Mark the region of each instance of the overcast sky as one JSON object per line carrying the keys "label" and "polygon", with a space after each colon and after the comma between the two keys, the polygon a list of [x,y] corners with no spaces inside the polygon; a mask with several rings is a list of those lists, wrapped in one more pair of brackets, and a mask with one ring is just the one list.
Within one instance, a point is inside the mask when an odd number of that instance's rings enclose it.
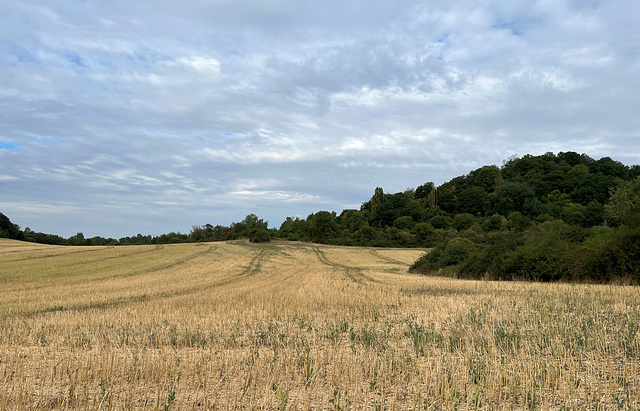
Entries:
{"label": "overcast sky", "polygon": [[371,197],[376,186],[393,193],[433,180],[437,185],[489,163],[499,165],[510,156],[574,150],[598,158],[609,156],[628,165],[640,163],[640,3],[636,0],[473,0],[394,1],[194,0],[114,0],[0,1],[0,211],[23,228],[66,236],[82,231],[87,237],[188,232],[194,224],[229,225],[253,212],[277,228],[288,215],[305,218],[309,213],[357,208]]}

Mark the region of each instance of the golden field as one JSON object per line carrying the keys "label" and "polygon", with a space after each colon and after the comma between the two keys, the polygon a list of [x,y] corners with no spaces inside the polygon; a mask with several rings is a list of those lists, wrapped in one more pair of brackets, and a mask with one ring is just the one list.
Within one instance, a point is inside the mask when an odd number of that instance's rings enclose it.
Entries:
{"label": "golden field", "polygon": [[32,244],[0,239],[0,409],[180,410],[203,409],[399,409],[587,409],[636,410],[640,405],[640,288],[625,286],[466,281],[409,274],[406,269],[425,250],[353,248],[282,242],[259,245],[242,242],[114,247],[67,247]]}

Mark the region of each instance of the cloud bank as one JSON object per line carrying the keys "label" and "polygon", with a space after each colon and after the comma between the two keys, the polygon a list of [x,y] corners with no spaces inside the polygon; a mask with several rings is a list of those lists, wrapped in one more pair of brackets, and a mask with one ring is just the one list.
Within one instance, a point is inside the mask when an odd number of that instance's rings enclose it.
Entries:
{"label": "cloud bank", "polygon": [[66,236],[82,231],[87,235],[115,236],[187,231],[195,224],[228,224],[254,212],[277,227],[288,215],[304,217],[311,212],[360,207],[378,185],[392,193],[430,181],[438,184],[486,164],[498,164],[513,155],[577,150],[596,158],[608,156],[627,164],[640,164],[640,33],[636,28],[640,15],[640,4],[631,0],[589,1],[475,1],[324,2],[280,0],[239,2],[194,0],[180,3],[167,1],[51,2],[35,1],[0,4],[4,22],[0,28],[0,210],[21,226]]}

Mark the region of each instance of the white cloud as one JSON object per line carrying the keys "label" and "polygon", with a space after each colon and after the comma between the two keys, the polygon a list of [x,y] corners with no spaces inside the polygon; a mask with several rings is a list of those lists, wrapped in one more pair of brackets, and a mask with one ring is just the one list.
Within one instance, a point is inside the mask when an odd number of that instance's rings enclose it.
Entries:
{"label": "white cloud", "polygon": [[211,75],[219,75],[221,72],[221,64],[217,59],[213,58],[209,58],[198,56],[192,57],[181,57],[176,60],[179,64],[194,70],[201,73]]}
{"label": "white cloud", "polygon": [[[377,185],[389,192],[431,181],[442,182],[487,163],[498,164],[510,155],[574,150],[640,164],[640,125],[635,110],[640,104],[640,39],[636,29],[640,5],[631,0],[597,1],[454,0],[424,3],[416,0],[336,2],[192,2],[185,4],[167,1],[90,3],[33,1],[3,5],[4,20],[0,28],[0,125],[3,140],[18,144],[20,152],[1,153],[0,180],[4,188],[0,208],[18,221],[37,220],[41,230],[69,235],[79,231],[118,236],[135,231],[161,233],[201,223],[228,224],[252,212],[276,224],[287,215],[304,215],[323,209],[340,211],[341,204],[358,204],[367,199]],[[59,211],[55,219],[39,218],[46,212],[28,204],[45,204]]]}

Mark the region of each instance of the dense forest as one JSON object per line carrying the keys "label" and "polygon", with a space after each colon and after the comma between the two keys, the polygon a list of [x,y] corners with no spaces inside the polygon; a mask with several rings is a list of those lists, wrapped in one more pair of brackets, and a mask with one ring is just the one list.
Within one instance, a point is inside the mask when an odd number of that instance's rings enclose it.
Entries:
{"label": "dense forest", "polygon": [[630,167],[606,157],[596,160],[584,154],[561,152],[510,158],[501,166],[485,166],[436,187],[432,181],[395,194],[385,193],[382,188],[376,188],[371,198],[359,208],[340,212],[319,211],[304,219],[288,217],[278,229],[269,229],[267,223],[253,214],[230,226],[195,225],[189,233],[171,233],[158,236],[139,235],[117,239],[97,237],[86,238],[80,233],[67,239],[54,235],[22,230],[0,213],[0,236],[50,244],[91,245],[142,244],[231,240],[243,237],[260,243],[274,238],[331,244],[385,247],[434,247],[412,266],[414,272],[468,278],[507,279],[530,279],[544,281],[611,281],[640,282],[640,165]]}

